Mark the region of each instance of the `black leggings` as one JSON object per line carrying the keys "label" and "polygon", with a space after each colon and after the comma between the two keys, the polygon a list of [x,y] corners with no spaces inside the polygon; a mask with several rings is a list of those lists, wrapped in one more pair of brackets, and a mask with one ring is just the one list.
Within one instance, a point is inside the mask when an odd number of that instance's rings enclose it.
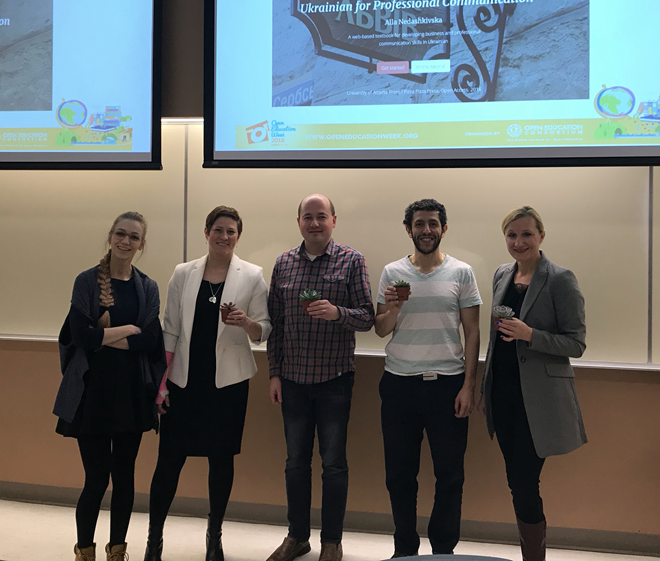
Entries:
{"label": "black leggings", "polygon": [[[149,522],[152,529],[162,529],[170,507],[176,493],[180,474],[188,456],[172,453],[160,453],[151,485],[150,496]],[[211,518],[223,520],[233,484],[234,470],[234,458],[233,454],[209,456],[209,474],[208,478],[210,511]]]}
{"label": "black leggings", "polygon": [[524,405],[519,376],[506,376],[505,380],[494,378],[491,400],[494,426],[500,448],[504,457],[508,484],[512,494],[514,510],[518,519],[528,524],[535,524],[545,520],[539,487],[541,471],[545,460],[537,455],[530,430]]}
{"label": "black leggings", "polygon": [[114,546],[125,542],[134,500],[134,479],[135,463],[143,433],[128,432],[112,436],[81,436],[77,438],[85,473],[85,483],[76,508],[77,539],[79,548],[90,547],[94,542],[94,536],[102,500],[106,491],[111,477],[113,486],[111,505],[110,545]]}

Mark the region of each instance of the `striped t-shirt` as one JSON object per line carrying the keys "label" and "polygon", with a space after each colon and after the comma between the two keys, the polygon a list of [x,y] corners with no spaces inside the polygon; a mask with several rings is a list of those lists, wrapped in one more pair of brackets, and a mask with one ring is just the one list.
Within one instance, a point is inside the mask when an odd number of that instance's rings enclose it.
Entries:
{"label": "striped t-shirt", "polygon": [[398,280],[410,282],[411,292],[409,300],[403,303],[390,341],[386,347],[386,370],[397,375],[415,375],[432,371],[444,375],[456,375],[465,372],[464,351],[459,332],[460,320],[460,309],[482,304],[473,269],[467,264],[447,255],[442,264],[431,273],[423,274],[415,268],[407,257],[389,264],[384,268],[380,281],[377,299],[378,304],[385,304],[384,291]]}

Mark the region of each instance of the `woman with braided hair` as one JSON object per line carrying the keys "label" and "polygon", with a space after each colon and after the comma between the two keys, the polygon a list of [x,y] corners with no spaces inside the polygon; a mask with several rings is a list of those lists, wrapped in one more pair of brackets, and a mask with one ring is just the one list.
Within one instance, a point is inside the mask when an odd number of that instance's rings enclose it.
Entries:
{"label": "woman with braided hair", "polygon": [[74,284],[70,310],[59,336],[60,353],[63,376],[53,412],[59,417],[56,432],[77,439],[85,474],[85,483],[76,508],[77,542],[74,548],[76,561],[96,561],[94,535],[102,499],[111,477],[113,482],[110,539],[105,549],[108,561],[124,561],[128,559],[125,540],[134,500],[134,466],[143,432],[158,428],[157,415],[154,400],[166,366],[163,337],[159,320],[159,296],[157,284],[131,264],[135,254],[144,249],[147,226],[144,217],[136,212],[125,212],[114,221],[107,240],[109,250],[98,265],[78,275]]}

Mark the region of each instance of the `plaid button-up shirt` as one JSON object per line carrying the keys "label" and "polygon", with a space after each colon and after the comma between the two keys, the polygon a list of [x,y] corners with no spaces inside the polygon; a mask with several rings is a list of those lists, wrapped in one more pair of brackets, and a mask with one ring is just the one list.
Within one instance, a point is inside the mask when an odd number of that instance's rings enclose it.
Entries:
{"label": "plaid button-up shirt", "polygon": [[[304,244],[284,253],[277,259],[272,275],[268,303],[272,326],[267,348],[271,377],[276,376],[298,383],[311,384],[324,382],[336,377],[341,373],[355,371],[355,331],[369,331],[374,323],[374,311],[368,273],[364,257],[357,251],[331,240],[324,253],[311,261],[305,252]],[[340,317],[334,321],[314,318],[304,313],[299,298],[300,292],[307,288],[317,290],[325,300],[338,307]]]}

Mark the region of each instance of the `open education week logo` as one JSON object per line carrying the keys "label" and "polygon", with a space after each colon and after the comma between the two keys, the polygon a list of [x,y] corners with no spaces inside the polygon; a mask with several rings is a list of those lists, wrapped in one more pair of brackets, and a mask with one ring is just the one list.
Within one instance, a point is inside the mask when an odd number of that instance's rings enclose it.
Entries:
{"label": "open education week logo", "polygon": [[256,124],[246,128],[246,132],[248,144],[256,144],[264,142],[269,140],[269,134],[268,121],[263,121],[263,122]]}
{"label": "open education week logo", "polygon": [[296,132],[295,128],[288,125],[282,121],[273,120],[269,122],[267,120],[262,122],[245,128],[248,145],[261,144],[270,140],[273,142],[284,142],[287,133]]}

